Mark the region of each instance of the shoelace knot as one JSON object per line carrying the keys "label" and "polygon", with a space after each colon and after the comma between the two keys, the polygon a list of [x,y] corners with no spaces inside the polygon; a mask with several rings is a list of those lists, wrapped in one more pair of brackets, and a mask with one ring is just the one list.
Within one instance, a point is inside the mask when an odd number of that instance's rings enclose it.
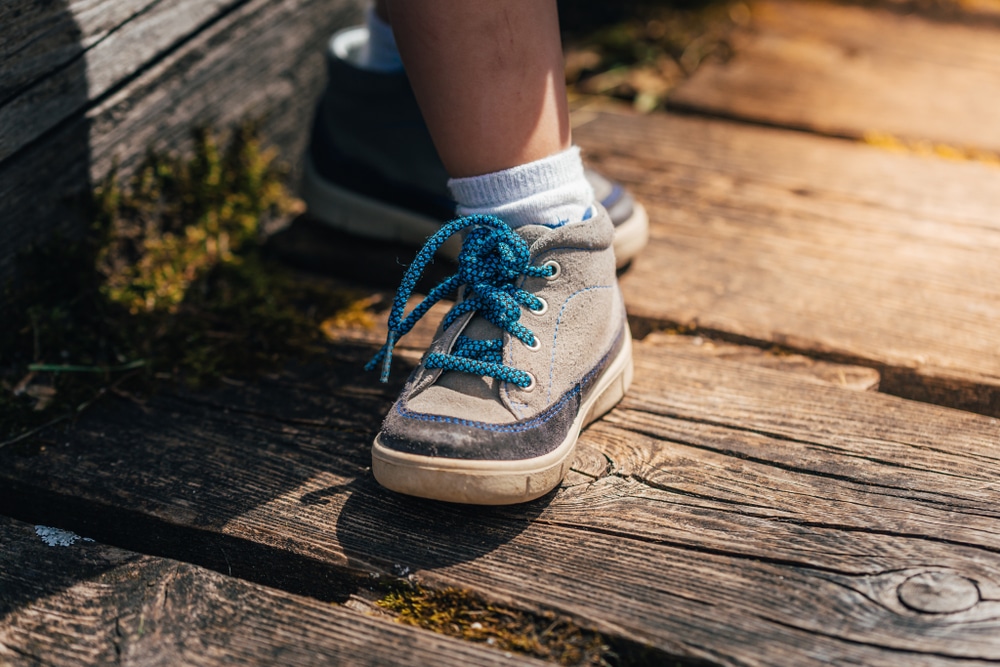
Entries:
{"label": "shoelace knot", "polygon": [[[530,252],[525,240],[500,219],[493,216],[474,215],[450,221],[429,238],[407,270],[394,299],[388,322],[389,331],[386,342],[365,368],[371,371],[381,363],[381,382],[387,382],[394,346],[435,303],[465,285],[464,298],[454,306],[444,319],[444,329],[468,312],[476,311],[485,319],[529,346],[536,344],[535,335],[520,322],[521,305],[533,310],[543,309],[543,301],[515,284],[521,276],[552,277],[559,268],[550,262],[538,267],[530,264]],[[459,335],[450,353],[430,353],[424,361],[426,368],[439,368],[485,376],[512,383],[522,388],[529,387],[534,382],[527,372],[502,364],[503,339],[478,340]],[[459,256],[457,272],[439,284],[404,318],[404,309],[419,279],[441,245],[449,238],[468,228]]]}

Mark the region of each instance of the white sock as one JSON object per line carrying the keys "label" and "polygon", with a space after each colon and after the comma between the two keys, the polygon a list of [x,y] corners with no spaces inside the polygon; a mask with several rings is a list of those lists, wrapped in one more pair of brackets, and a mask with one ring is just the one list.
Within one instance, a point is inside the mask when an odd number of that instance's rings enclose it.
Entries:
{"label": "white sock", "polygon": [[403,65],[396,44],[391,25],[382,20],[377,14],[373,7],[369,7],[366,12],[365,22],[368,32],[368,40],[360,48],[355,64],[363,69],[381,72],[395,72],[403,70]]}
{"label": "white sock", "polygon": [[448,186],[458,205],[457,212],[460,216],[478,214],[495,215],[514,228],[527,224],[539,224],[553,227],[587,218],[594,201],[594,191],[585,176],[579,148],[574,145],[567,150],[539,160],[505,170],[479,176],[449,179]]}

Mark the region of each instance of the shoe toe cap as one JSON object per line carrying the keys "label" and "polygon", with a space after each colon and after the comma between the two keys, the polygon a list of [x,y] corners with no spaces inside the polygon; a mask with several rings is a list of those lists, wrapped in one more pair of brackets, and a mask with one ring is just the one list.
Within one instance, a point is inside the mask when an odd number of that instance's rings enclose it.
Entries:
{"label": "shoe toe cap", "polygon": [[390,449],[409,454],[449,459],[510,461],[530,459],[546,455],[560,446],[569,432],[579,408],[579,397],[574,395],[533,417],[510,423],[487,423],[417,412],[408,409],[403,401],[398,402],[388,414],[379,437],[380,444]]}

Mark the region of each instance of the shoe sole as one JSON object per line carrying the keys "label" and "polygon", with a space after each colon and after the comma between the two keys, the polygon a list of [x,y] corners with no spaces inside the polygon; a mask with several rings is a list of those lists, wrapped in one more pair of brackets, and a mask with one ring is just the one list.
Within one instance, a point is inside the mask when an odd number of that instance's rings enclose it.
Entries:
{"label": "shoe sole", "polygon": [[[430,236],[440,229],[442,221],[364,196],[330,182],[319,175],[309,158],[305,161],[302,189],[302,195],[311,217],[331,227],[360,237],[405,243],[409,245],[422,246]],[[615,227],[614,246],[617,268],[621,268],[630,262],[648,242],[648,216],[644,207],[635,201],[632,216]],[[437,253],[450,259],[456,259],[461,248],[461,240],[453,237],[443,245]]]}
{"label": "shoe sole", "polygon": [[632,381],[633,373],[631,336],[626,326],[626,340],[619,353],[599,379],[595,387],[583,404],[565,440],[553,452],[530,459],[505,461],[466,460],[424,456],[401,452],[383,446],[377,435],[372,448],[372,471],[377,481],[388,489],[412,496],[457,503],[487,505],[504,505],[525,502],[541,497],[559,485],[570,469],[577,440],[582,429],[608,412],[623,398]]}

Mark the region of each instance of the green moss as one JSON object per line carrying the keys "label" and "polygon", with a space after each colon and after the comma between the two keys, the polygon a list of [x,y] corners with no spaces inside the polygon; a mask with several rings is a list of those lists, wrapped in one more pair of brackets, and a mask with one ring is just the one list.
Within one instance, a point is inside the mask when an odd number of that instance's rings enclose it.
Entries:
{"label": "green moss", "polygon": [[211,132],[197,131],[191,157],[152,153],[125,183],[112,174],[95,192],[91,216],[92,224],[84,239],[72,242],[58,239],[25,254],[18,288],[6,293],[5,325],[0,333],[0,443],[19,438],[41,424],[71,418],[108,392],[144,394],[163,382],[183,382],[197,387],[227,375],[245,375],[273,367],[284,359],[320,350],[323,339],[320,324],[326,321],[367,322],[369,295],[304,277],[266,259],[261,246],[261,228],[270,221],[294,216],[302,206],[286,190],[287,172],[275,161],[273,152],[263,149],[252,124],[245,124],[231,131],[223,148]]}
{"label": "green moss", "polygon": [[394,587],[377,602],[379,606],[394,613],[398,621],[467,640],[486,643],[502,650],[513,651],[552,661],[561,665],[606,665],[615,663],[615,656],[600,634],[580,628],[567,618],[549,612],[534,614],[508,607],[487,602],[471,592],[453,588],[435,590],[407,583],[400,583]]}

